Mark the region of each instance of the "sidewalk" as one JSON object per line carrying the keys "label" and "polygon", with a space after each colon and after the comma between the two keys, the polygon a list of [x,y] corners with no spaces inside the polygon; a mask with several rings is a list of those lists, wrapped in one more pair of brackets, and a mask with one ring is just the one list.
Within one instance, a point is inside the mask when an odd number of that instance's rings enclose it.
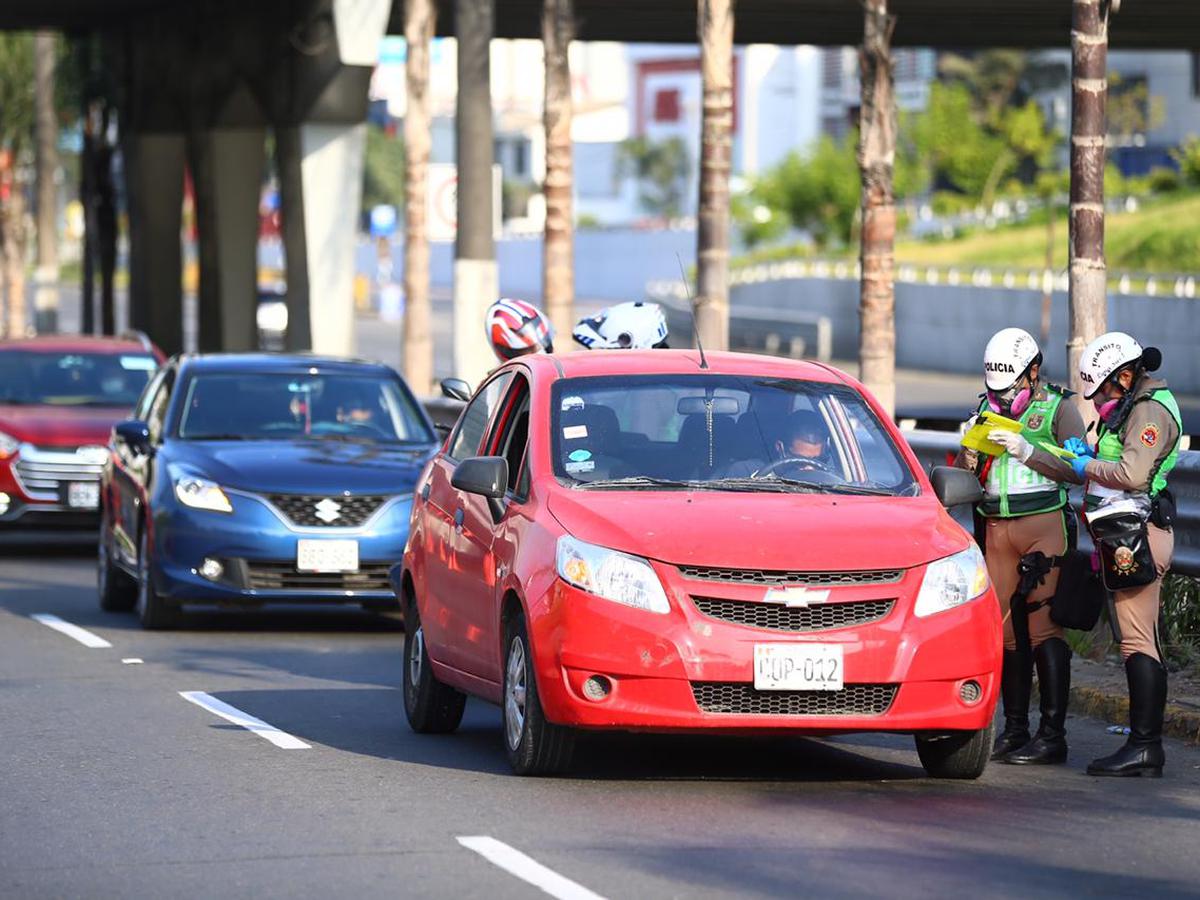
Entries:
{"label": "sidewalk", "polygon": [[[1072,661],[1072,683],[1070,703],[1070,712],[1075,715],[1086,715],[1102,720],[1109,725],[1128,725],[1128,695],[1125,674],[1122,666],[1114,660],[1099,663],[1084,658],[1077,654]],[[1189,671],[1171,672],[1168,679],[1168,699],[1164,730],[1165,735],[1200,744],[1200,673],[1193,669]]]}

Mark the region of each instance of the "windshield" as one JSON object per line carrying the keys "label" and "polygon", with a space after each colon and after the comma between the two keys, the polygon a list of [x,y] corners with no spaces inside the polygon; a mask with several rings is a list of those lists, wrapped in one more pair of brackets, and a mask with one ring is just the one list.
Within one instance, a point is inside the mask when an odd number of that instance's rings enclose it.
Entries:
{"label": "windshield", "polygon": [[356,441],[367,443],[431,442],[435,439],[415,408],[413,400],[395,379],[363,375],[266,373],[262,374],[201,373],[192,378],[187,386],[177,436],[191,440],[246,440],[317,439]]}
{"label": "windshield", "polygon": [[6,404],[84,407],[132,407],[159,365],[151,355],[136,352],[125,354],[78,352],[18,350],[0,350],[0,403]]}
{"label": "windshield", "polygon": [[559,478],[581,488],[669,488],[883,494],[916,494],[916,481],[891,437],[858,393],[848,386],[810,381],[700,374],[696,375],[579,378],[555,382],[552,401],[554,468]]}

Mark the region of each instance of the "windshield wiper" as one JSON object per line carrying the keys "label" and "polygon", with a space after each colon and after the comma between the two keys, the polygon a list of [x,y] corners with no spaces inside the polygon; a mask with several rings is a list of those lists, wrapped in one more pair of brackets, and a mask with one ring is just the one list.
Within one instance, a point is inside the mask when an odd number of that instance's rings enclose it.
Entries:
{"label": "windshield wiper", "polygon": [[604,479],[588,482],[579,482],[574,486],[579,489],[640,488],[668,487],[673,488],[694,488],[700,486],[698,483],[694,482],[665,479],[648,476],[632,476],[622,478]]}
{"label": "windshield wiper", "polygon": [[811,483],[782,478],[773,475],[765,478],[743,477],[730,477],[711,480],[696,483],[697,488],[719,490],[724,489],[748,491],[773,492],[820,492],[820,486]]}
{"label": "windshield wiper", "polygon": [[876,496],[896,496],[896,492],[888,489],[861,485],[843,484],[845,485],[833,485],[827,486],[830,492],[835,493]]}
{"label": "windshield wiper", "polygon": [[372,444],[384,442],[379,438],[363,435],[344,434],[336,433],[328,433],[330,434],[310,435],[301,436],[306,440],[328,441]]}

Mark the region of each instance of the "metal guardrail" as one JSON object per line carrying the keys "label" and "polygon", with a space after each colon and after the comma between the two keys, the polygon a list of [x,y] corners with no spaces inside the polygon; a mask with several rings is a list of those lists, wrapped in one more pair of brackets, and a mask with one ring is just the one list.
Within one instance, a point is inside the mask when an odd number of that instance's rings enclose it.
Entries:
{"label": "metal guardrail", "polygon": [[[1185,451],[1180,453],[1179,460],[1169,480],[1177,502],[1177,519],[1174,527],[1175,543],[1171,569],[1173,573],[1200,577],[1200,451]],[[949,432],[913,430],[904,435],[927,474],[934,465],[947,465],[948,458],[958,452],[960,446],[958,434]],[[424,399],[423,404],[436,425],[448,430],[453,427],[464,405],[458,401],[439,397]],[[951,511],[955,518],[970,534],[972,527],[970,507],[961,507]],[[1085,528],[1080,528],[1079,543],[1081,549],[1091,553],[1092,545]],[[1071,503],[1078,509],[1082,501],[1082,489],[1077,487],[1071,491]]]}
{"label": "metal guardrail", "polygon": [[[1170,484],[1177,502],[1177,519],[1174,526],[1175,544],[1171,569],[1172,573],[1200,576],[1200,451],[1183,451],[1170,477]],[[927,473],[932,466],[946,464],[948,454],[956,454],[960,446],[958,435],[950,432],[912,431],[904,434]],[[954,511],[955,518],[971,531],[970,510],[965,507]],[[1080,548],[1090,552],[1093,547],[1085,529],[1081,528],[1079,536]],[[1071,501],[1077,510],[1082,500],[1082,489],[1077,487],[1071,491]]]}

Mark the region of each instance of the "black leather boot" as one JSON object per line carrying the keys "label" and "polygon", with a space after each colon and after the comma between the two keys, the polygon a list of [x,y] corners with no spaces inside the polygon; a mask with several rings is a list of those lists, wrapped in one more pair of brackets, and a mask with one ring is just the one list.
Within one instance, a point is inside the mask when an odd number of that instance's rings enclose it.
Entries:
{"label": "black leather boot", "polygon": [[1005,755],[1002,761],[1016,765],[1039,765],[1060,764],[1066,761],[1068,749],[1065,737],[1065,722],[1069,698],[1071,649],[1062,638],[1050,638],[1037,647],[1033,653],[1039,681],[1041,719],[1038,730],[1033,739],[1024,746]]}
{"label": "black leather boot", "polygon": [[1002,659],[1001,694],[1005,723],[1004,729],[996,738],[991,756],[992,760],[999,759],[1010,752],[1025,745],[1030,739],[1028,715],[1031,691],[1032,661],[1018,650],[1004,649]]}
{"label": "black leather boot", "polygon": [[1157,660],[1145,654],[1135,653],[1125,660],[1130,702],[1130,734],[1124,746],[1111,755],[1094,760],[1087,768],[1088,775],[1105,776],[1138,776],[1161,777],[1165,758],[1161,740],[1167,690],[1167,669]]}

